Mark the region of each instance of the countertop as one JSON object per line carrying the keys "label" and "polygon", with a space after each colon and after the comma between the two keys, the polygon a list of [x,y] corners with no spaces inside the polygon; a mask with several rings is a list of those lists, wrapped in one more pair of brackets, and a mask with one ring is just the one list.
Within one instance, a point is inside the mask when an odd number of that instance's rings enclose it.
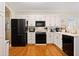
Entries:
{"label": "countertop", "polygon": [[57,32],[55,33],[62,34],[72,36],[79,36],[79,34],[70,33],[64,32]]}

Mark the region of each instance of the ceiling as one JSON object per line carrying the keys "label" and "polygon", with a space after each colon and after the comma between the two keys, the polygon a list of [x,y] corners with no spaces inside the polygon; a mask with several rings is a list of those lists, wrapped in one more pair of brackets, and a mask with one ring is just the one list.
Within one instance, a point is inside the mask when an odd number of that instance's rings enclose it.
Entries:
{"label": "ceiling", "polygon": [[37,10],[37,12],[41,11],[44,12],[42,11],[46,12],[44,11],[48,12],[46,11],[51,12],[79,12],[79,3],[77,2],[6,2],[6,5],[10,7],[14,12],[32,12],[30,11],[36,12]]}

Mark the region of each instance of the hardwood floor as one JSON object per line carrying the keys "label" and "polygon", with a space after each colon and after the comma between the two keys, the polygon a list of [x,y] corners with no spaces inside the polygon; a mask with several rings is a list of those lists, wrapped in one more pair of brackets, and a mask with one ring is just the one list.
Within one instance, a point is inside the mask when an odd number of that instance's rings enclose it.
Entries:
{"label": "hardwood floor", "polygon": [[9,55],[12,56],[64,56],[64,54],[59,48],[52,44],[42,45],[33,45],[29,44],[24,47],[10,47],[9,51]]}

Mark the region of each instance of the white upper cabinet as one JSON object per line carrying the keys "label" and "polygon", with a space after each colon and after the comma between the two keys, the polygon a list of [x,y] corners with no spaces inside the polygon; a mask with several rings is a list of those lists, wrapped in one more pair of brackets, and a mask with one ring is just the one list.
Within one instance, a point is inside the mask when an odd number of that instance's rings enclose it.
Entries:
{"label": "white upper cabinet", "polygon": [[55,16],[55,23],[56,21],[55,26],[60,27],[61,27],[61,17],[59,16]]}
{"label": "white upper cabinet", "polygon": [[29,16],[27,20],[28,20],[28,26],[35,26],[35,17],[33,16]]}
{"label": "white upper cabinet", "polygon": [[34,20],[30,20],[29,22],[28,20],[28,26],[35,26],[35,21]]}
{"label": "white upper cabinet", "polygon": [[61,17],[56,15],[52,15],[50,18],[49,22],[50,24],[50,26],[56,26],[60,27],[61,25]]}
{"label": "white upper cabinet", "polygon": [[54,16],[51,16],[51,18],[49,22],[50,22],[50,26],[55,26],[56,21]]}
{"label": "white upper cabinet", "polygon": [[49,15],[45,16],[46,25],[47,27],[50,26],[50,19],[51,19]]}
{"label": "white upper cabinet", "polygon": [[79,35],[79,19],[78,17],[76,21],[77,25],[77,32]]}
{"label": "white upper cabinet", "polygon": [[38,15],[36,20],[41,21],[45,21],[46,19],[45,20],[45,15]]}
{"label": "white upper cabinet", "polygon": [[35,15],[32,17],[34,21],[43,21],[44,20],[43,15]]}

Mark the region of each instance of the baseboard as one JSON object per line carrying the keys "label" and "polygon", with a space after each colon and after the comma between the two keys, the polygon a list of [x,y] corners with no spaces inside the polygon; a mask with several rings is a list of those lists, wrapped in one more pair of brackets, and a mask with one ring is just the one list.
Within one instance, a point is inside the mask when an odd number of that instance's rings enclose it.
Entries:
{"label": "baseboard", "polygon": [[37,45],[49,45],[53,43],[45,43],[43,44],[34,44]]}

